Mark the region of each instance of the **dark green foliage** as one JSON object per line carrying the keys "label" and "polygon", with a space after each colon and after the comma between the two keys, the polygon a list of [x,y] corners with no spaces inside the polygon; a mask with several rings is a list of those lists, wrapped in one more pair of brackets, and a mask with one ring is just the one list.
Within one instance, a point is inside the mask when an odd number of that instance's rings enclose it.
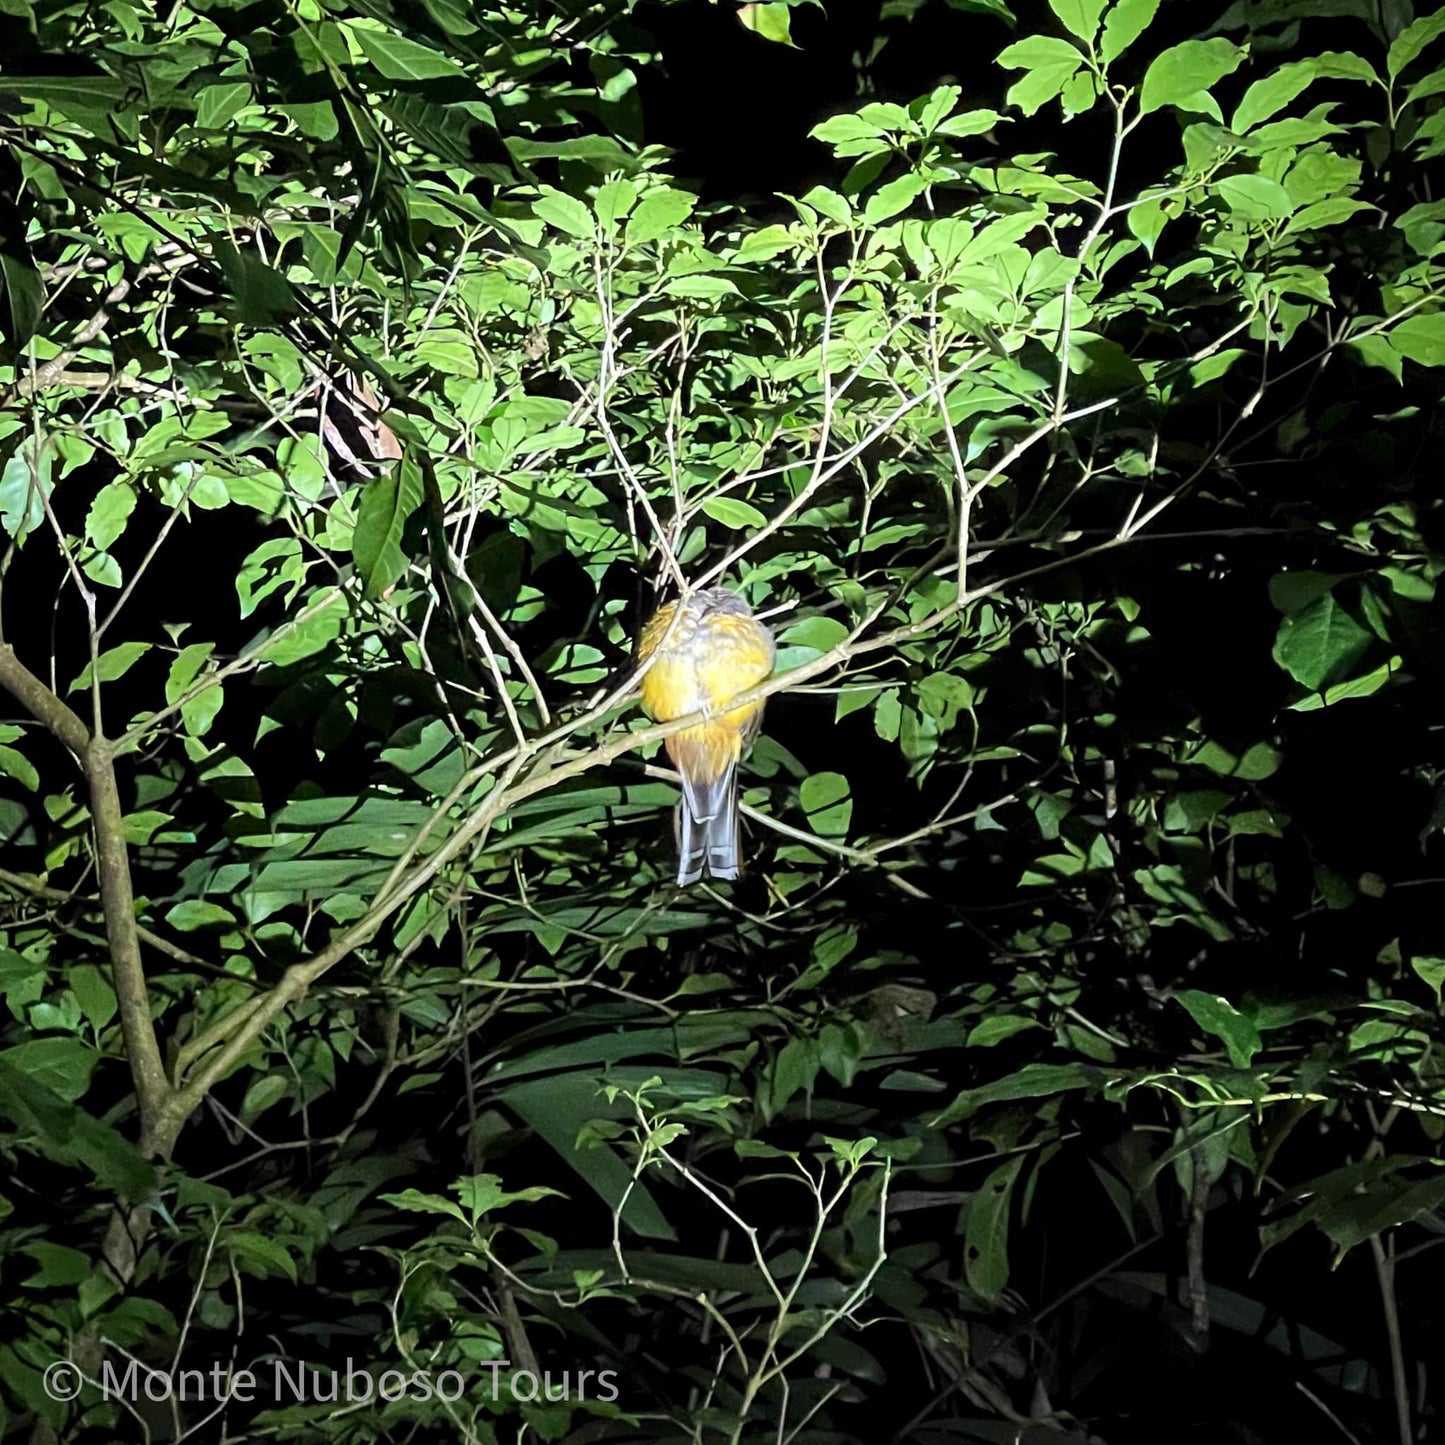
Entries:
{"label": "dark green foliage", "polygon": [[[86,7],[7,0],[0,46],[0,520],[8,537],[0,676],[17,703],[0,732],[5,909],[0,947],[0,1435],[21,1439],[203,1438],[221,1364],[277,1383],[225,1409],[228,1440],[1161,1441],[1428,1438],[1439,1411],[1425,1379],[1442,1214],[1440,847],[1440,372],[1445,363],[1444,12],[1395,4],[1237,5],[1218,15],[1140,0],[885,5],[859,74],[928,24],[968,38],[984,81],[862,101],[811,130],[818,184],[763,204],[702,199],[647,131],[643,94],[683,8],[256,3]],[[742,786],[750,869],[738,884],[674,890],[661,740],[630,698],[632,636],[675,577],[742,588],[779,636],[779,678]],[[743,7],[751,44],[808,60],[807,29],[855,21],[776,3]],[[339,1409],[315,1381],[351,1369],[404,1380],[390,1401]],[[527,1394],[542,1372],[573,1377],[566,1401]],[[211,1382],[177,1403],[177,1369]]]}

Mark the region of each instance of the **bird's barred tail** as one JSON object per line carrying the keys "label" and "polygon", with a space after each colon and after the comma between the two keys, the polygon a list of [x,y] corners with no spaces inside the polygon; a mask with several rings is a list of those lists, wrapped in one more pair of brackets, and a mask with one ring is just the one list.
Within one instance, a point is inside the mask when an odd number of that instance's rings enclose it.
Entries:
{"label": "bird's barred tail", "polygon": [[683,887],[697,881],[705,871],[716,879],[735,879],[739,873],[737,794],[737,767],[735,762],[715,781],[685,787],[677,815],[677,834],[679,861],[678,884]]}

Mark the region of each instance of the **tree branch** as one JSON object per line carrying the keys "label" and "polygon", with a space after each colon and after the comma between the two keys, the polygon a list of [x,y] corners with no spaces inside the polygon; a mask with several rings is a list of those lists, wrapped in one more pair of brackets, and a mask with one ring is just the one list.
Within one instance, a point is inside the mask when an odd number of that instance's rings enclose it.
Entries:
{"label": "tree branch", "polygon": [[140,1110],[140,1148],[146,1155],[166,1157],[176,1137],[166,1126],[172,1097],[149,1007],[124,830],[124,816],[116,780],[111,744],[102,736],[93,736],[80,717],[18,659],[12,646],[0,644],[0,683],[81,760],[89,789],[101,899],[123,1037]]}

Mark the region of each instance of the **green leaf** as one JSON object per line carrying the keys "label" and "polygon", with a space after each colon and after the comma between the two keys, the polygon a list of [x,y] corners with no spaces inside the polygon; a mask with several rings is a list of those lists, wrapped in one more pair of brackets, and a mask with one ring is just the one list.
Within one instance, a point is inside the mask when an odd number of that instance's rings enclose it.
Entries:
{"label": "green leaf", "polygon": [[1235,1068],[1246,1069],[1262,1045],[1260,1034],[1253,1020],[1238,1011],[1224,998],[1198,990],[1186,990],[1174,994],[1175,999],[1184,1007],[1199,1026],[1225,1043],[1231,1063]]}
{"label": "green leaf", "polygon": [[24,1075],[28,1080],[57,1095],[67,1103],[73,1103],[85,1094],[89,1087],[91,1075],[100,1058],[98,1053],[74,1037],[58,1036],[33,1039],[0,1052],[0,1070],[8,1070]]}
{"label": "green leaf", "polygon": [[356,22],[343,22],[350,37],[355,40],[368,61],[387,79],[408,82],[460,78],[465,74],[457,64],[436,50],[389,31],[377,30]]}
{"label": "green leaf", "polygon": [[1427,956],[1412,956],[1410,963],[1412,970],[1433,990],[1437,1008],[1442,1000],[1442,986],[1445,986],[1445,957]]}
{"label": "green leaf", "polygon": [[811,1094],[821,1065],[819,1044],[812,1038],[793,1038],[786,1043],[772,1063],[767,1080],[767,1115],[774,1118],[795,1095],[801,1092]]}
{"label": "green leaf", "polygon": [[1434,367],[1445,365],[1445,312],[1436,312],[1428,315],[1418,313],[1407,318],[1390,329],[1387,335],[1393,349],[1408,359],[1425,366]]}
{"label": "green leaf", "polygon": [[554,228],[576,237],[586,239],[595,235],[596,220],[583,201],[574,196],[550,186],[543,186],[538,199],[532,203],[533,213]]}
{"label": "green leaf", "polygon": [[1317,710],[1346,700],[1373,695],[1388,683],[1403,667],[1403,658],[1397,654],[1369,672],[1339,683],[1331,684],[1320,691],[1289,704],[1289,710],[1302,712]]}
{"label": "green leaf", "polygon": [[986,1300],[993,1300],[1003,1291],[1009,1276],[1008,1239],[1013,1190],[1024,1161],[1021,1155],[1004,1162],[992,1171],[970,1200],[965,1223],[964,1253],[965,1271],[969,1287]]}
{"label": "green leaf", "polygon": [[1159,0],[1118,0],[1105,19],[1099,50],[1102,62],[1106,66],[1123,54],[1153,21],[1159,7]]}
{"label": "green leaf", "polygon": [[822,186],[814,186],[801,198],[802,202],[837,224],[846,227],[852,223],[853,218],[850,204],[846,198],[834,191]]}
{"label": "green leaf", "polygon": [[368,597],[379,597],[398,582],[406,572],[410,559],[401,546],[406,523],[422,504],[424,488],[420,467],[409,458],[404,458],[387,472],[369,482],[362,495],[352,542],[352,551]]}
{"label": "green leaf", "polygon": [[244,82],[229,82],[205,86],[196,93],[196,125],[201,129],[220,130],[226,128],[238,112],[252,102],[252,93],[250,85]]}
{"label": "green leaf", "polygon": [[1049,0],[1050,7],[1061,22],[1071,33],[1087,43],[1091,43],[1098,31],[1100,19],[1109,0]]}
{"label": "green leaf", "polygon": [[346,615],[345,595],[337,588],[326,588],[307,601],[299,621],[294,625],[278,630],[262,649],[261,654],[268,663],[277,666],[288,666],[320,651],[338,636]]}
{"label": "green leaf", "polygon": [[[166,701],[172,705],[189,690],[214,649],[214,643],[192,643],[180,651],[169,671],[166,684]],[[182,703],[182,718],[191,736],[202,737],[209,729],[224,702],[224,692],[220,682],[214,682]]]}
{"label": "green leaf", "polygon": [[18,542],[23,540],[40,525],[44,517],[44,500],[53,491],[52,472],[55,450],[48,437],[41,434],[28,436],[9,455],[0,474],[0,524],[6,533]]}
{"label": "green leaf", "polygon": [[1303,610],[1285,618],[1279,628],[1273,650],[1274,659],[1299,683],[1313,692],[1329,681],[1337,681],[1370,646],[1373,634],[1338,603],[1332,592],[1328,592]]}
{"label": "green leaf", "polygon": [[1213,741],[1200,744],[1183,758],[1188,764],[1206,767],[1217,774],[1252,781],[1264,780],[1278,770],[1282,758],[1277,748],[1266,742],[1259,742],[1250,747],[1242,756],[1236,755]]}
{"label": "green leaf", "polygon": [[303,308],[288,280],[276,270],[248,252],[242,253],[228,240],[218,239],[213,242],[215,257],[236,305],[237,318],[242,324],[266,328],[295,315]]}
{"label": "green leaf", "polygon": [[1418,1221],[1435,1221],[1436,1213],[1445,1202],[1445,1171],[1437,1170],[1432,1177],[1419,1181],[1394,1179],[1374,1185],[1363,1195],[1344,1199],[1322,1213],[1315,1222],[1342,1253],[1390,1229]]}
{"label": "green leaf", "polygon": [[987,109],[977,109],[950,117],[942,122],[936,127],[935,134],[958,138],[963,138],[987,133],[1006,118],[995,111]]}
{"label": "green leaf", "polygon": [[115,993],[106,974],[97,965],[81,963],[74,966],[67,972],[66,982],[74,994],[86,1019],[97,1029],[104,1028],[116,1015],[118,1006]]}
{"label": "green leaf", "polygon": [[99,550],[106,551],[120,537],[136,504],[136,493],[130,483],[122,479],[115,479],[100,489],[87,512],[85,528],[87,540]]}
{"label": "green leaf", "polygon": [[181,901],[173,906],[165,914],[166,923],[179,931],[188,932],[208,927],[235,925],[235,918],[227,909],[217,904],[197,899]]}
{"label": "green leaf", "polygon": [[772,0],[772,3],[746,3],[739,7],[738,18],[744,27],[768,41],[794,46],[790,33],[791,6],[779,0]]}
{"label": "green leaf", "polygon": [[786,629],[778,640],[785,647],[808,649],[818,653],[824,653],[839,645],[848,635],[849,629],[837,619],[819,616],[803,619]]}
{"label": "green leaf", "polygon": [[1363,58],[1349,53],[1327,52],[1284,65],[1251,84],[1240,101],[1230,122],[1230,130],[1241,136],[1255,126],[1275,115],[1314,81],[1320,79],[1352,79],[1370,81],[1376,78],[1373,69]]}
{"label": "green leaf", "polygon": [[1405,28],[1392,42],[1387,57],[1387,71],[1392,81],[1399,76],[1420,54],[1426,46],[1445,33],[1445,7],[1431,14],[1419,18]]}
{"label": "green leaf", "polygon": [[972,1048],[991,1047],[1023,1031],[1040,1026],[1036,1020],[1019,1015],[997,1014],[983,1018],[969,1033],[965,1046]]}
{"label": "green leaf", "polygon": [[500,1093],[500,1100],[549,1144],[563,1162],[578,1173],[611,1210],[623,1206],[621,1216],[625,1227],[646,1238],[675,1240],[676,1235],[645,1185],[634,1181],[631,1168],[606,1144],[580,1149],[576,1143],[584,1125],[594,1118],[625,1117],[622,1103],[610,1111],[595,1080],[574,1073],[510,1084]]}
{"label": "green leaf", "polygon": [[69,686],[68,691],[73,692],[90,686],[95,677],[101,682],[114,681],[125,674],[139,658],[151,649],[151,643],[127,642],[101,653],[93,665],[89,664]]}
{"label": "green leaf", "polygon": [[220,1236],[220,1245],[233,1256],[233,1262],[240,1271],[262,1279],[274,1276],[286,1277],[294,1284],[298,1278],[297,1266],[291,1255],[278,1240],[252,1231],[227,1231]]}
{"label": "green leaf", "polygon": [[1007,1077],[962,1093],[932,1123],[932,1127],[941,1128],[972,1116],[981,1108],[991,1103],[1038,1097],[1048,1097],[1071,1090],[1096,1087],[1104,1082],[1104,1075],[1094,1068],[1080,1063],[1058,1064],[1031,1063]]}
{"label": "green leaf", "polygon": [[1241,174],[1224,178],[1215,184],[1215,189],[1233,213],[1251,221],[1279,219],[1290,215],[1295,208],[1288,193],[1281,184],[1258,174]]}
{"label": "green leaf", "polygon": [[819,772],[811,775],[801,783],[800,799],[811,830],[822,837],[841,837],[846,835],[851,818],[853,804],[848,779],[837,772]]}
{"label": "green leaf", "polygon": [[693,211],[696,198],[683,192],[667,189],[649,193],[639,202],[628,220],[625,231],[625,243],[629,246],[645,243],[663,236],[679,227]]}
{"label": "green leaf", "polygon": [[922,176],[909,173],[883,185],[869,197],[864,210],[865,220],[870,224],[879,224],[907,208],[917,196],[927,189],[930,183]]}
{"label": "green leaf", "polygon": [[1083,62],[1083,56],[1077,48],[1064,40],[1047,36],[1032,36],[1006,47],[997,58],[997,63],[1007,68],[1023,68],[1027,73],[1012,85],[1006,95],[1007,103],[1018,106],[1025,115],[1032,115],[1045,103],[1059,95]]}
{"label": "green leaf", "polygon": [[876,123],[865,119],[860,115],[848,113],[835,116],[814,126],[809,132],[810,137],[835,145],[847,142],[876,139],[883,136],[884,130]]}
{"label": "green leaf", "polygon": [[0,1114],[17,1128],[40,1139],[48,1158],[64,1165],[79,1165],[87,1169],[105,1189],[136,1202],[149,1197],[155,1189],[154,1171],[131,1143],[109,1125],[100,1122],[76,1106],[68,1094],[73,1091],[73,1078],[60,1091],[50,1086],[21,1061],[12,1059],[15,1049],[0,1055]]}
{"label": "green leaf", "polygon": [[38,793],[40,786],[40,778],[36,769],[23,754],[7,746],[0,745],[0,772],[13,778],[29,791]]}
{"label": "green leaf", "polygon": [[1246,51],[1228,41],[1217,37],[1207,40],[1186,40],[1160,53],[1150,65],[1144,77],[1140,92],[1140,114],[1146,114],[1171,105],[1201,110],[1200,98],[1220,79],[1232,73],[1244,60]]}
{"label": "green leaf", "polygon": [[597,190],[593,208],[598,219],[605,226],[612,227],[627,216],[636,202],[637,186],[627,179],[614,179],[606,182]]}
{"label": "green leaf", "polygon": [[704,514],[732,530],[755,530],[765,525],[767,520],[764,514],[747,502],[728,496],[710,497],[700,505]]}
{"label": "green leaf", "polygon": [[13,351],[20,352],[37,332],[43,312],[45,293],[40,274],[28,253],[20,254],[8,247],[0,248],[0,277],[6,300],[4,333]]}

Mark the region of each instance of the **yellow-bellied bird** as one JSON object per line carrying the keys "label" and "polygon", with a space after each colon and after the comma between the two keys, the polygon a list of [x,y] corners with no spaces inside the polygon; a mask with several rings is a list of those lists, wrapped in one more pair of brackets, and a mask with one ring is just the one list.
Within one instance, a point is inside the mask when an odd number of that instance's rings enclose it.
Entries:
{"label": "yellow-bellied bird", "polygon": [[677,814],[678,885],[696,882],[705,870],[714,878],[731,879],[738,876],[737,768],[741,755],[760,728],[764,702],[758,700],[733,709],[731,699],[772,675],[775,656],[774,640],[742,597],[724,588],[708,588],[663,606],[642,629],[636,649],[639,664],[653,660],[640,681],[643,703],[654,718],[663,723],[701,711],[705,720],[666,738],[666,750],[681,775],[683,797]]}

